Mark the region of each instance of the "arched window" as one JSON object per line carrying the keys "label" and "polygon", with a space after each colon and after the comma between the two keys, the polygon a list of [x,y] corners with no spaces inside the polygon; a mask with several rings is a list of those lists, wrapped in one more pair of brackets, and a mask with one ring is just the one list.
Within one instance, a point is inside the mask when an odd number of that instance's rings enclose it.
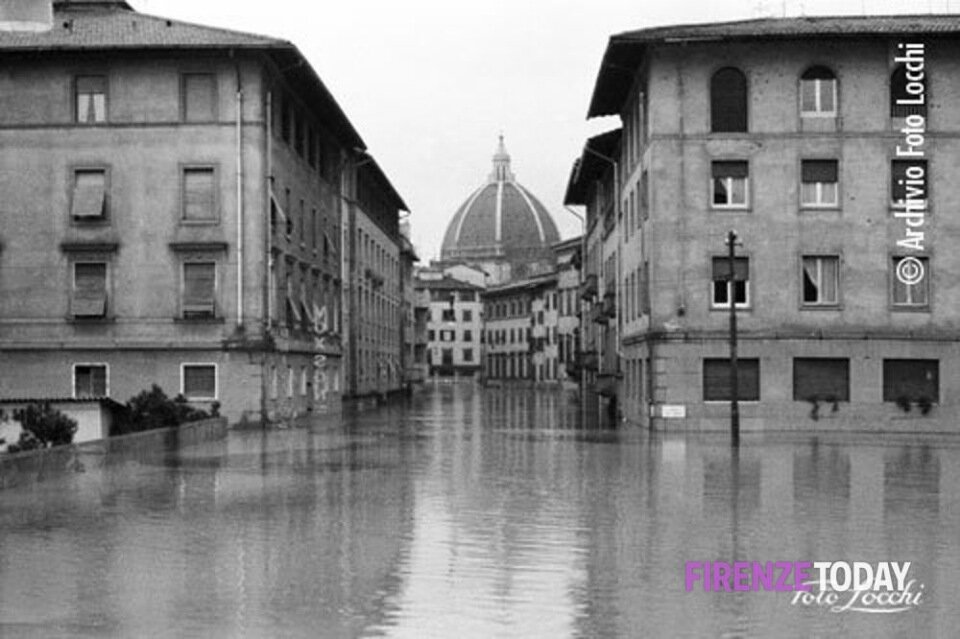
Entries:
{"label": "arched window", "polygon": [[926,97],[925,79],[914,81],[908,79],[906,65],[900,64],[892,72],[890,82],[890,105],[891,117],[905,117],[909,115],[919,115],[926,116],[926,103],[915,104],[919,101],[925,101]]}
{"label": "arched window", "polygon": [[716,132],[747,132],[747,87],[746,78],[740,70],[731,67],[727,67],[716,71],[711,80],[711,131]]}
{"label": "arched window", "polygon": [[822,66],[815,66],[805,71],[801,77],[800,87],[801,103],[801,116],[835,116],[837,112],[837,82],[836,78],[831,70]]}

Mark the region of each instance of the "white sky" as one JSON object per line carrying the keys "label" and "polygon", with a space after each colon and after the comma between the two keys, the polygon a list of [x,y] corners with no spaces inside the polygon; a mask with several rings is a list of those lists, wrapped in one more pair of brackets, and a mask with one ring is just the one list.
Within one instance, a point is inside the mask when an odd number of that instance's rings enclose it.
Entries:
{"label": "white sky", "polygon": [[671,0],[655,2],[631,0],[294,0],[128,0],[135,9],[146,13],[284,38],[296,44],[318,72],[410,208],[413,239],[423,262],[438,257],[443,232],[454,211],[488,175],[499,132],[503,132],[517,178],[547,206],[565,238],[579,233],[580,222],[561,206],[569,171],[586,138],[618,125],[617,119],[584,120],[601,58],[610,34],[657,25],[752,18],[761,16],[947,12],[960,9],[960,0]]}

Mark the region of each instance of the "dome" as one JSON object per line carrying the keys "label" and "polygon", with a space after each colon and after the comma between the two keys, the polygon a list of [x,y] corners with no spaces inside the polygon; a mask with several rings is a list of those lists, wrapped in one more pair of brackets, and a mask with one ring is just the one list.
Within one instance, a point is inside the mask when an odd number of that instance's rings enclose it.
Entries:
{"label": "dome", "polygon": [[446,230],[441,251],[441,259],[446,262],[457,261],[471,263],[504,262],[514,264],[515,276],[519,267],[553,259],[551,246],[560,240],[555,223],[546,209],[528,190],[516,181],[510,167],[510,157],[506,150],[501,136],[498,150],[493,159],[493,170],[486,182],[470,195],[458,209]]}

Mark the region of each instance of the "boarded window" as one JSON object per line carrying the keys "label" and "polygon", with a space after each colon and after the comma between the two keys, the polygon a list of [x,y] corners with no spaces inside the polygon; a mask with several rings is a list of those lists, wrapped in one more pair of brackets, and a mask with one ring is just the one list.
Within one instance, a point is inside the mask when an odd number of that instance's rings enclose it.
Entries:
{"label": "boarded window", "polygon": [[747,85],[745,75],[736,68],[727,67],[716,72],[711,81],[711,131],[716,132],[747,132]]}
{"label": "boarded window", "polygon": [[[728,401],[732,399],[730,359],[704,359],[703,366],[703,391],[704,401]],[[746,401],[760,401],[760,389],[759,382],[760,372],[759,359],[737,359],[738,399]]]}
{"label": "boarded window", "polygon": [[925,399],[933,403],[939,402],[939,361],[935,359],[884,359],[883,364],[883,402],[895,402],[904,400],[915,402]]}
{"label": "boarded window", "polygon": [[107,82],[105,76],[91,76],[78,76],[75,80],[75,109],[77,122],[87,124],[106,122],[106,98]]}
{"label": "boarded window", "polygon": [[794,384],[793,397],[794,401],[849,401],[849,360],[845,358],[794,358],[793,363],[793,378]]}
{"label": "boarded window", "polygon": [[217,98],[215,76],[208,73],[190,73],[184,75],[182,80],[183,102],[183,116],[185,121],[194,122],[212,121],[216,119],[216,102]]}
{"label": "boarded window", "polygon": [[199,319],[215,317],[216,273],[216,264],[212,262],[188,262],[183,264],[183,291],[182,310],[184,319]]}
{"label": "boarded window", "polygon": [[196,400],[212,400],[217,398],[217,370],[215,364],[190,364],[182,366],[182,393],[187,399]]}
{"label": "boarded window", "polygon": [[926,98],[925,78],[918,81],[910,81],[907,77],[907,70],[905,64],[900,64],[892,72],[890,82],[890,107],[891,117],[905,117],[909,115],[917,115],[926,116],[926,103],[914,104]]}
{"label": "boarded window", "polygon": [[102,262],[79,262],[74,264],[74,293],[72,303],[72,313],[75,318],[101,318],[106,316],[107,292],[107,264]]}
{"label": "boarded window", "polygon": [[72,217],[77,220],[102,220],[106,215],[106,171],[102,169],[83,169],[74,172],[74,186],[72,195],[71,210]]}
{"label": "boarded window", "polygon": [[201,168],[186,168],[183,172],[183,219],[190,221],[208,221],[216,219],[215,170],[211,167],[203,167]]}
{"label": "boarded window", "polygon": [[74,397],[103,397],[107,395],[107,366],[101,364],[81,365],[77,364],[74,368]]}

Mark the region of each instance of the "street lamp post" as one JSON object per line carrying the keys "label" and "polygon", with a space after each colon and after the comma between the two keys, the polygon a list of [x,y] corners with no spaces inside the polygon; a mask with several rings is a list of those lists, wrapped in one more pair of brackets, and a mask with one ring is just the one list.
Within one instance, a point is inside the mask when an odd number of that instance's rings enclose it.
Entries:
{"label": "street lamp post", "polygon": [[727,235],[728,257],[727,281],[728,285],[728,298],[730,310],[729,321],[730,367],[730,376],[729,380],[731,395],[730,422],[731,426],[731,442],[734,447],[738,447],[740,442],[739,397],[738,355],[737,332],[736,296],[735,292],[737,279],[735,266],[736,260],[737,233],[732,229]]}

